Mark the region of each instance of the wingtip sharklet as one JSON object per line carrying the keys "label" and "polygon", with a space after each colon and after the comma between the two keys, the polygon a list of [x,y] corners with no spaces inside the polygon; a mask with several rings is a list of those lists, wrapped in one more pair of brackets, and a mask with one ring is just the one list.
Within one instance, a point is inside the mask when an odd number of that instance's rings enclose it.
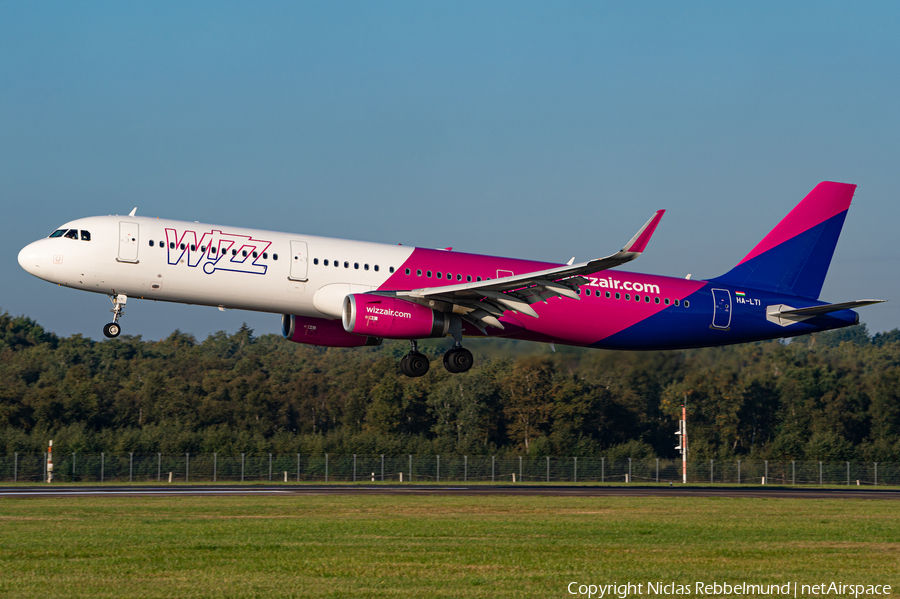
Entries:
{"label": "wingtip sharklet", "polygon": [[645,249],[656,229],[665,211],[666,210],[658,210],[651,218],[632,238],[623,248],[623,251],[635,253],[642,253]]}

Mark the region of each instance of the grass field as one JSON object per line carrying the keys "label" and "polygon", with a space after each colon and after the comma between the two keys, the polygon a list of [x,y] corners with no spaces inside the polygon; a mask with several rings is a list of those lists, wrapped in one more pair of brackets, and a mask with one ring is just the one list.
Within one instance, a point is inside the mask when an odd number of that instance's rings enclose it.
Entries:
{"label": "grass field", "polygon": [[890,584],[900,593],[900,507],[895,501],[692,498],[628,498],[379,496],[0,499],[0,596],[5,597],[414,597],[577,597],[566,592],[569,582],[589,584],[667,582],[689,584],[693,595],[695,582],[818,583]]}

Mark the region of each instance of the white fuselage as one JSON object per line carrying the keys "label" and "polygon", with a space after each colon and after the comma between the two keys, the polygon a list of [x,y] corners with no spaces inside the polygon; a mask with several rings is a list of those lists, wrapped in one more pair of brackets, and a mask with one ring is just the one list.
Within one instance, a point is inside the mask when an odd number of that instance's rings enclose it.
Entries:
{"label": "white fuselage", "polygon": [[[26,271],[42,279],[69,287],[111,295],[124,294],[128,297],[313,317],[339,318],[343,297],[352,292],[370,291],[382,285],[411,254],[414,248],[382,244],[143,217],[108,216],[79,219],[65,224],[59,230],[79,230],[77,240],[63,236],[41,239],[25,247],[19,254],[19,262]],[[315,283],[310,283],[309,274],[315,266]],[[81,240],[83,230],[89,232],[90,240]]]}

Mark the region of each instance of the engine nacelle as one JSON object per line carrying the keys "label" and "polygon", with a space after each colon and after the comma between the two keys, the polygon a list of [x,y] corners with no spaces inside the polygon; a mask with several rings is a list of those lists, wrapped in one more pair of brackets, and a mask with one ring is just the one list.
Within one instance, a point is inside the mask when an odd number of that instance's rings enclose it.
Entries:
{"label": "engine nacelle", "polygon": [[366,294],[349,294],[344,300],[342,315],[343,329],[350,333],[396,339],[415,339],[447,336],[450,320],[445,314],[419,304],[394,297]]}
{"label": "engine nacelle", "polygon": [[345,347],[376,346],[382,344],[382,339],[374,337],[352,334],[345,331],[340,320],[330,320],[319,318],[289,315],[283,315],[282,322],[282,333],[285,338],[293,342],[328,347]]}

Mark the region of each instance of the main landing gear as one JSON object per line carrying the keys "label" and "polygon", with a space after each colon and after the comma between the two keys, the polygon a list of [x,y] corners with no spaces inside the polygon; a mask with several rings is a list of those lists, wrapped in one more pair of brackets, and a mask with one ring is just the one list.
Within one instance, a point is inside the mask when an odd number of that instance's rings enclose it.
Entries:
{"label": "main landing gear", "polygon": [[474,359],[472,354],[469,350],[457,345],[452,348],[445,353],[443,359],[444,368],[452,373],[462,373],[467,371],[472,367]]}
{"label": "main landing gear", "polygon": [[400,369],[403,374],[410,377],[420,377],[424,375],[428,372],[430,365],[429,361],[426,356],[418,352],[417,341],[410,340],[411,349],[409,354],[405,355],[400,361]]}
{"label": "main landing gear", "polygon": [[123,294],[109,296],[114,308],[110,310],[113,314],[113,322],[104,326],[103,331],[104,335],[108,338],[113,338],[118,337],[121,331],[121,327],[118,323],[119,318],[124,314],[124,308],[127,301],[127,296]]}

